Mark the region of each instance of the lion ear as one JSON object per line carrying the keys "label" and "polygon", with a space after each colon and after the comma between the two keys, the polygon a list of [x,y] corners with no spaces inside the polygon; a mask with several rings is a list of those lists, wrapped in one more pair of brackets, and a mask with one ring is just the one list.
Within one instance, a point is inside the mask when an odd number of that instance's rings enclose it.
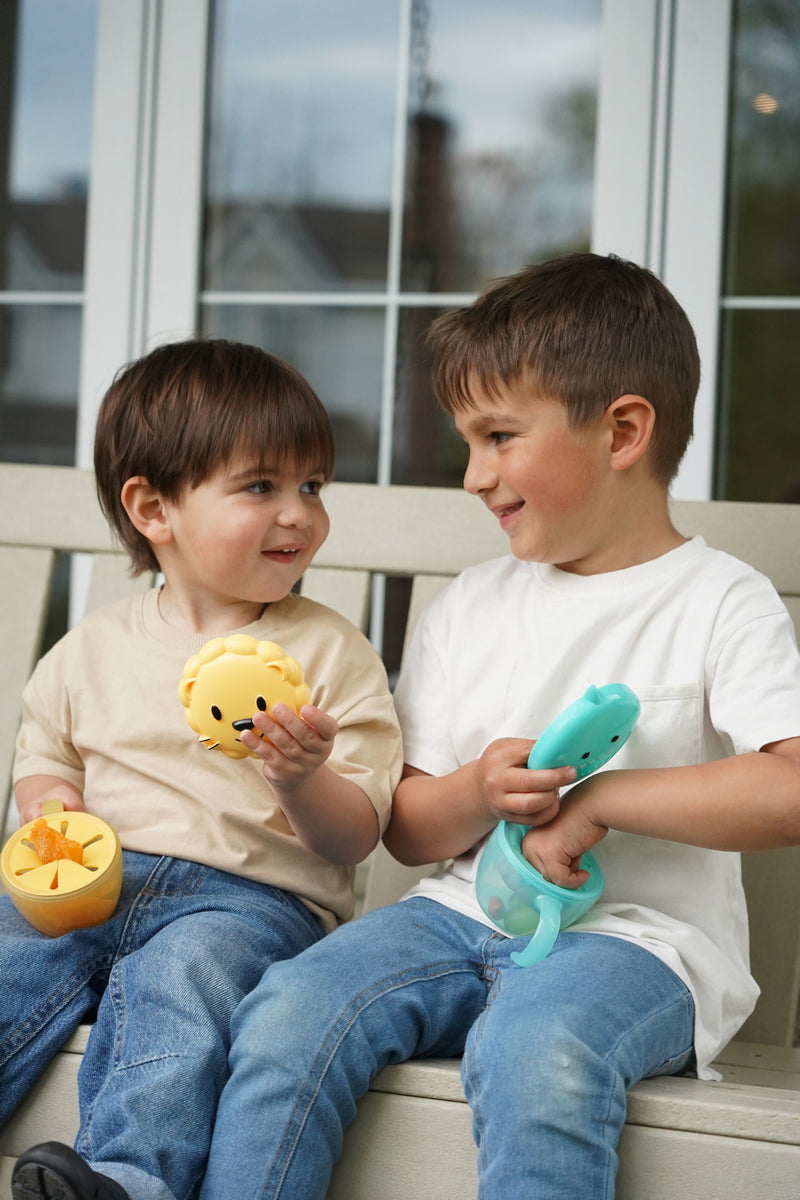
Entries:
{"label": "lion ear", "polygon": [[182,679],[180,683],[178,689],[179,698],[182,704],[188,708],[190,704],[191,692],[196,682],[196,677]]}

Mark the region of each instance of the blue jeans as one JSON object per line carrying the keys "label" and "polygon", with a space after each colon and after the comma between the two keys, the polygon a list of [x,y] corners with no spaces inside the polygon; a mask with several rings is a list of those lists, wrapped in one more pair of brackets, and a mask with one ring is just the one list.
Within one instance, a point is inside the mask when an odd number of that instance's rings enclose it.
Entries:
{"label": "blue jeans", "polygon": [[50,939],[31,928],[4,895],[0,900],[0,1124],[13,1112],[47,1063],[82,1021],[97,1016],[79,1074],[80,1128],[74,1148],[99,1171],[117,1180],[137,1200],[186,1200],[197,1195],[206,1160],[217,1102],[227,1076],[231,1013],[272,962],[297,954],[322,936],[318,921],[295,897],[279,890],[188,861],[124,852],[124,886],[116,912],[103,925]]}
{"label": "blue jeans", "polygon": [[462,1078],[473,1113],[481,1199],[508,1200],[614,1196],[617,1142],[625,1119],[626,1089],[644,1076],[681,1073],[693,1065],[693,1000],[683,982],[653,954],[621,938],[564,932],[545,961],[523,969],[512,964],[509,955],[528,939],[509,939],[433,901],[417,898],[380,910],[341,928],[295,960],[274,965],[237,1009],[232,1025],[231,1074],[220,1103],[201,1200],[322,1200],[347,1127],[372,1078],[387,1064],[422,1056],[462,1056]]}

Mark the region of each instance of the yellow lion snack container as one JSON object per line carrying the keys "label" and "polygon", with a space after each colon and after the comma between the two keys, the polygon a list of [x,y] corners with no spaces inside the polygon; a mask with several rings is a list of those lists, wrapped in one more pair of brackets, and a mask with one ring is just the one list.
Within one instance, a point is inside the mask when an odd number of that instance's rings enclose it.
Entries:
{"label": "yellow lion snack container", "polygon": [[116,906],[122,886],[122,851],[116,832],[99,817],[84,811],[47,811],[45,806],[42,818],[55,833],[80,844],[83,850],[82,863],[63,857],[47,862],[42,861],[31,838],[37,821],[30,821],[8,839],[0,856],[0,874],[4,886],[21,915],[36,929],[51,937],[100,924],[110,916]]}
{"label": "yellow lion snack container", "polygon": [[296,713],[312,699],[300,664],[274,642],[258,640],[248,635],[239,634],[210,640],[185,664],[183,677],[178,688],[178,696],[185,709],[186,720],[206,749],[215,749],[232,758],[256,757],[241,744],[240,733],[253,727],[252,716],[259,711],[268,713],[280,702]]}

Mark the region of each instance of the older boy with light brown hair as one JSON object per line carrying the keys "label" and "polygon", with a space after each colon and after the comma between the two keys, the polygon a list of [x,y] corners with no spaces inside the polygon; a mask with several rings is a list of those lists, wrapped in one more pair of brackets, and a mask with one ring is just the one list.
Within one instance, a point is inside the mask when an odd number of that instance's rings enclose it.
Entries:
{"label": "older boy with light brown hair", "polygon": [[[382,1066],[414,1057],[463,1055],[462,1078],[473,1111],[481,1200],[612,1198],[627,1089],[644,1076],[696,1071],[707,1079],[712,1059],[752,1010],[758,990],[748,968],[747,923],[738,852],[800,842],[800,662],[790,617],[768,581],[749,567],[676,530],[669,516],[668,488],[690,436],[699,365],[694,336],[683,310],[655,275],[633,264],[587,253],[542,264],[493,285],[468,308],[442,317],[433,327],[435,389],[470,452],[463,485],[492,511],[509,537],[510,555],[467,570],[432,603],[415,630],[395,696],[403,730],[406,766],[384,842],[406,864],[452,859],[450,868],[422,882],[401,902],[362,918],[291,961],[273,966],[234,1015],[230,1080],[223,1094],[201,1200],[321,1200],[358,1100]],[[520,968],[510,958],[528,939],[505,936],[477,904],[474,874],[487,837],[500,818],[529,827],[523,852],[549,879],[568,887],[581,883],[580,855],[591,847],[606,877],[605,893],[538,964]],[[611,766],[570,789],[574,769],[526,770],[533,741],[559,712],[594,683],[631,686],[642,702],[639,723]]]}

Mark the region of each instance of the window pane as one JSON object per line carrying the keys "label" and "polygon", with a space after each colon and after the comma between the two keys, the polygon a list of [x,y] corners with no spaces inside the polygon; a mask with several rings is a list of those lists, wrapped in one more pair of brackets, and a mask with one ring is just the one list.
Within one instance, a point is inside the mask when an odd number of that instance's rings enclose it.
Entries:
{"label": "window pane", "polygon": [[0,55],[0,136],[3,140],[0,156],[3,177],[0,202],[0,288],[20,290],[81,290],[83,282],[84,238],[90,147],[97,0],[5,0],[0,17],[0,37],[4,48]]}
{"label": "window pane", "polygon": [[722,387],[722,438],[716,494],[721,498],[754,501],[800,502],[800,396],[797,348],[800,344],[800,310],[787,311],[736,311],[725,314],[723,321],[722,360],[725,365]]}
{"label": "window pane", "polygon": [[81,310],[79,306],[38,304],[34,306],[0,306],[0,460],[72,465],[74,461],[76,409],[78,387]]}
{"label": "window pane", "polygon": [[425,335],[430,322],[444,310],[408,308],[401,311],[399,323],[392,467],[392,483],[426,486],[450,485],[461,486],[466,465],[466,449],[464,443],[454,432],[452,418],[440,408],[434,398],[430,377],[430,357],[425,345]]}
{"label": "window pane", "polygon": [[476,291],[491,277],[513,272],[529,263],[558,253],[589,249],[602,0],[496,0],[432,0],[413,5],[403,266],[403,289],[417,291]]}
{"label": "window pane", "polygon": [[227,337],[256,344],[288,361],[309,380],[332,417],[337,443],[337,479],[359,482],[374,482],[377,477],[377,468],[384,324],[383,309],[338,307],[207,305],[202,312],[202,331],[205,335]]}
{"label": "window pane", "polygon": [[797,379],[797,347],[800,343],[800,245],[796,236],[797,214],[800,209],[800,102],[796,83],[800,68],[800,9],[794,0],[735,0],[728,172],[728,199],[720,351],[720,403],[715,494],[724,499],[800,502],[800,396]]}
{"label": "window pane", "polygon": [[89,171],[97,0],[8,0],[0,6],[0,311],[0,457],[13,461],[73,464],[80,348],[87,185]]}
{"label": "window pane", "polygon": [[217,0],[212,38],[212,62],[207,161],[204,288],[211,290],[361,290],[385,286],[387,262],[399,9],[396,2],[363,4],[363,0],[302,0]]}
{"label": "window pane", "polygon": [[797,219],[800,205],[800,6],[796,0],[736,0],[735,13],[725,290],[730,295],[800,295],[800,240],[797,236]]}

